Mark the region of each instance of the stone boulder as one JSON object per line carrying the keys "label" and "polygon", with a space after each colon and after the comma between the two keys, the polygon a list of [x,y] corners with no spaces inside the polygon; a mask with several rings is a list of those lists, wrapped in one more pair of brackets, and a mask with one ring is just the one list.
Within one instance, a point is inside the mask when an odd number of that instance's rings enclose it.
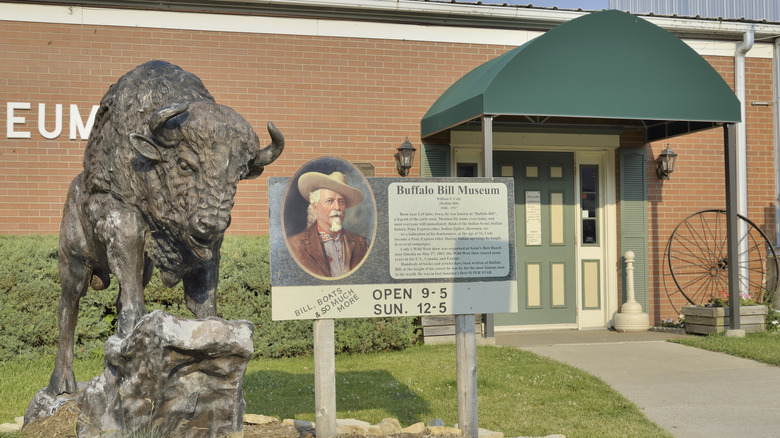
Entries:
{"label": "stone boulder", "polygon": [[252,336],[254,327],[250,321],[228,321],[217,318],[195,320],[179,318],[158,310],[143,316],[128,337],[111,336],[105,346],[104,372],[84,385],[80,384],[75,404],[80,413],[77,427],[79,437],[109,436],[117,431],[129,436],[212,437],[242,437],[242,418],[246,407],[242,391],[243,381],[247,365],[253,354]]}

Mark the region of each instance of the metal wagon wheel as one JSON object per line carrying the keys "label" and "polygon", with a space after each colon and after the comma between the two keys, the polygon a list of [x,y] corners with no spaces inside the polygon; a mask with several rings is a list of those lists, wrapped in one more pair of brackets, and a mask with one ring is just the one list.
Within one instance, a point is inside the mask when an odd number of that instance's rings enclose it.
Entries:
{"label": "metal wagon wheel", "polygon": [[[703,210],[688,216],[674,230],[667,245],[669,269],[673,280],[678,289],[692,305],[702,305],[712,298],[728,298],[728,274],[726,210]],[[768,286],[774,288],[778,283],[778,265],[774,249],[766,235],[751,220],[738,215],[740,234],[738,241],[738,269],[740,293],[747,293],[758,302],[763,302],[766,298]],[[769,263],[773,269],[767,269]]]}

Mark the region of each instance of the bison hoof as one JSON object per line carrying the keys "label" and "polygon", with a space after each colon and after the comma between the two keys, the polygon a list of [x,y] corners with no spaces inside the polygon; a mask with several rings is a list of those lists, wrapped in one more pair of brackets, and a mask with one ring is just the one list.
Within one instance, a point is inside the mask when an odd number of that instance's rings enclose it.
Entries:
{"label": "bison hoof", "polygon": [[62,372],[55,370],[51,377],[46,391],[53,397],[57,396],[64,393],[75,394],[77,390],[77,386],[74,372],[70,370]]}

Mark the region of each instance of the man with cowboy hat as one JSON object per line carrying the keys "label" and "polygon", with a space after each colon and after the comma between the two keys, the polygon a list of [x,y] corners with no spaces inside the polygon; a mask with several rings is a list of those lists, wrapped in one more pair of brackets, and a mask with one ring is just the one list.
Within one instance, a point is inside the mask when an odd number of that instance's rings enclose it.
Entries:
{"label": "man with cowboy hat", "polygon": [[309,202],[307,228],[302,232],[295,235],[288,239],[291,254],[302,267],[314,275],[325,277],[339,277],[345,275],[357,267],[368,252],[368,243],[364,237],[344,229],[342,223],[346,209],[360,204],[364,196],[361,190],[347,185],[345,175],[340,172],[334,172],[328,175],[318,172],[307,172],[300,176],[298,183],[299,192]]}

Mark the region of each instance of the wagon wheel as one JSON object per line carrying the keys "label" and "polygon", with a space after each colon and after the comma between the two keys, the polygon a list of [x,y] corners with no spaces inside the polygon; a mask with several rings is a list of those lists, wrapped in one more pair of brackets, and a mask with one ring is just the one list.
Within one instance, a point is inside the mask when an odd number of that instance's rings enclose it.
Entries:
{"label": "wagon wheel", "polygon": [[[679,290],[691,304],[702,305],[710,299],[718,297],[728,299],[728,270],[726,212],[722,210],[703,210],[689,216],[678,225],[673,232],[668,243],[668,264],[673,281]],[[739,215],[738,270],[740,293],[747,294],[757,302],[762,303],[766,300],[768,287],[774,288],[778,283],[778,266],[773,246],[763,232],[751,220]],[[773,269],[766,269],[771,262]]]}

